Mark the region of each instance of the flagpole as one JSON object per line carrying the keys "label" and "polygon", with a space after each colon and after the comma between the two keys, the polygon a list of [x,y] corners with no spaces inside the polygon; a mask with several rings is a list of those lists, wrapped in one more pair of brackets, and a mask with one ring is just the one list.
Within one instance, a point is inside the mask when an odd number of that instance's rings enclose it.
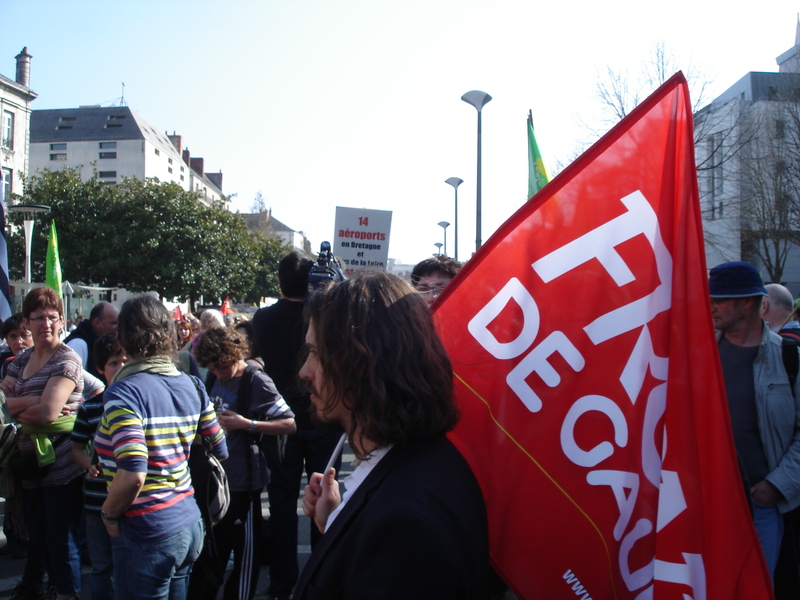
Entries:
{"label": "flagpole", "polygon": [[[7,212],[21,212],[23,215],[26,246],[25,281],[28,285],[32,282],[31,265],[31,253],[33,237],[34,217],[37,213],[45,213],[49,211],[50,207],[45,205],[25,204],[18,204],[7,208]],[[30,291],[30,286],[24,291]]]}

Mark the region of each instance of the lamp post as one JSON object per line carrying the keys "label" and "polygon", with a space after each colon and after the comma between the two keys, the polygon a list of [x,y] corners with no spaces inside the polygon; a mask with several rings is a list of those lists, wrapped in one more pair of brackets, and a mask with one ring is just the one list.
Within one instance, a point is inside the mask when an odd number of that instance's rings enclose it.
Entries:
{"label": "lamp post", "polygon": [[457,262],[458,258],[458,196],[457,192],[458,186],[464,181],[457,177],[451,177],[444,181],[453,187],[455,192],[455,203],[454,226],[454,234],[455,238],[454,251],[454,257]]}
{"label": "lamp post", "polygon": [[477,129],[477,173],[476,214],[476,251],[480,248],[481,244],[481,150],[482,130],[481,123],[482,107],[489,102],[493,98],[488,94],[481,91],[474,90],[466,93],[460,99],[476,108],[478,116]]}
{"label": "lamp post", "polygon": [[437,255],[441,255],[441,250],[443,245],[441,242],[437,242],[433,244],[436,246],[438,251],[437,254]]}
{"label": "lamp post", "polygon": [[50,207],[45,205],[25,204],[17,204],[7,208],[7,212],[20,212],[23,214],[26,245],[25,283],[29,284],[32,282],[31,265],[31,257],[32,241],[34,222],[34,216],[38,213],[44,213],[49,211]]}
{"label": "lamp post", "polygon": [[437,224],[443,228],[444,255],[447,256],[446,239],[446,229],[450,224],[451,223],[445,221],[441,221]]}

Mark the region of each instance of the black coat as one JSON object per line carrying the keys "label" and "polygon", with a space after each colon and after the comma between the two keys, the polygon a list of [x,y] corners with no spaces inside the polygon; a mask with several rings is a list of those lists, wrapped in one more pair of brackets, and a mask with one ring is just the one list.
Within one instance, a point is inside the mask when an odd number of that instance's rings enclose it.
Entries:
{"label": "black coat", "polygon": [[480,489],[469,467],[454,446],[444,436],[430,440],[405,443],[394,446],[361,484],[321,539],[300,576],[294,595],[295,600],[314,600],[320,598],[359,600],[485,599],[488,570],[488,538],[485,506]]}

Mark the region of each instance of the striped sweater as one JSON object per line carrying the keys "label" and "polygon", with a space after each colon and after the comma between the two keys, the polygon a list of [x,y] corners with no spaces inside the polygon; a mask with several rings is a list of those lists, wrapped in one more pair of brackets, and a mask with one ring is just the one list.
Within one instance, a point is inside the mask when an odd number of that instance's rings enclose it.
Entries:
{"label": "striped sweater", "polygon": [[198,431],[212,442],[215,456],[222,459],[228,457],[225,438],[205,391],[184,374],[172,377],[145,373],[137,373],[111,385],[105,393],[105,409],[95,440],[95,446],[104,476],[111,487],[117,469],[145,473],[144,484],[137,498],[124,514],[122,526],[124,535],[141,542],[163,539],[181,531],[200,518],[200,512],[194,499],[187,459],[192,441]]}

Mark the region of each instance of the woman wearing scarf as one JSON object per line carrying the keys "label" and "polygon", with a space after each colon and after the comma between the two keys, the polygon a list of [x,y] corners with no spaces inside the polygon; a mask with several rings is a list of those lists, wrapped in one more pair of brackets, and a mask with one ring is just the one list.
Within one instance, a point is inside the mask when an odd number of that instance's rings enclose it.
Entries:
{"label": "woman wearing scarf", "polygon": [[100,513],[111,537],[120,537],[119,556],[115,556],[115,595],[117,600],[144,598],[185,599],[189,574],[203,544],[203,529],[188,468],[189,447],[197,433],[209,439],[218,458],[228,457],[225,439],[207,395],[198,381],[178,371],[173,362],[174,328],[171,315],[156,298],[142,296],[127,301],[120,312],[118,324],[119,343],[131,359],[116,375],[106,393],[105,411],[94,443],[104,475],[109,482],[109,494]]}
{"label": "woman wearing scarf", "polygon": [[60,600],[75,598],[81,587],[81,574],[78,550],[73,536],[80,520],[83,470],[71,460],[70,436],[83,389],[82,367],[80,357],[60,340],[59,335],[63,327],[63,305],[55,291],[44,286],[31,291],[23,301],[24,326],[33,334],[34,349],[18,354],[9,366],[1,387],[6,394],[9,413],[22,426],[17,441],[18,454],[12,467],[22,480],[25,516],[28,524],[30,541],[29,558],[41,559]]}

